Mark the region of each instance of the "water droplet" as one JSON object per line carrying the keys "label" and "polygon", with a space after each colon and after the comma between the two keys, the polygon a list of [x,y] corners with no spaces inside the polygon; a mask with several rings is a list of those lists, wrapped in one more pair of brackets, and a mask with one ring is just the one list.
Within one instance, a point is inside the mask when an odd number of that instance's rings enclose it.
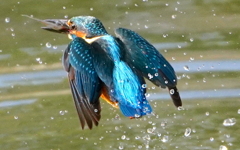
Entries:
{"label": "water droplet", "polygon": [[175,93],[174,89],[172,89],[168,92],[172,95]]}
{"label": "water droplet", "polygon": [[122,140],[126,139],[126,135],[122,135],[121,138]]}
{"label": "water droplet", "polygon": [[209,116],[209,112],[206,112],[205,115],[208,116]]}
{"label": "water droplet", "polygon": [[140,139],[140,136],[136,136],[135,138],[136,140]]}
{"label": "water droplet", "polygon": [[238,109],[238,114],[240,114],[240,109]]}
{"label": "water droplet", "polygon": [[139,118],[140,116],[141,115],[135,114],[134,117]]}
{"label": "water droplet", "polygon": [[40,58],[36,58],[36,61],[40,61]]}
{"label": "water droplet", "polygon": [[51,48],[52,44],[51,46],[51,43],[47,42],[46,45],[47,48]]}
{"label": "water droplet", "polygon": [[154,131],[154,129],[152,128],[148,128],[147,131],[149,133],[153,133]]}
{"label": "water droplet", "polygon": [[236,124],[236,119],[234,118],[227,118],[229,119],[225,119],[223,123],[224,126],[232,126]]}
{"label": "water droplet", "polygon": [[65,111],[61,111],[63,110],[59,111],[60,116],[61,115],[64,115],[65,113]]}
{"label": "water droplet", "polygon": [[183,108],[185,107],[180,106],[176,108],[180,111],[185,109]]}
{"label": "water droplet", "polygon": [[53,46],[53,49],[57,49],[57,46]]}
{"label": "water droplet", "polygon": [[228,148],[226,146],[222,145],[220,145],[219,150],[228,150]]}
{"label": "water droplet", "polygon": [[186,137],[190,136],[192,130],[190,129],[192,128],[186,128],[185,131],[184,136]]}
{"label": "water droplet", "polygon": [[148,85],[144,84],[143,83],[142,88],[147,88],[147,86]]}
{"label": "water droplet", "polygon": [[120,150],[124,149],[124,147],[125,146],[121,145],[119,147]]}
{"label": "water droplet", "polygon": [[94,112],[98,112],[98,109],[94,109]]}
{"label": "water droplet", "polygon": [[212,137],[210,137],[210,141],[214,141],[214,138]]}
{"label": "water droplet", "polygon": [[51,120],[55,119],[53,118],[55,117],[50,117]]}
{"label": "water droplet", "polygon": [[182,68],[184,68],[184,70],[189,71],[189,67],[186,65]]}
{"label": "water droplet", "polygon": [[167,135],[164,135],[161,140],[161,141],[165,143],[166,142],[168,142],[169,138]]}
{"label": "water droplet", "polygon": [[153,74],[152,76],[149,72],[148,74],[148,78],[151,79],[153,78]]}
{"label": "water droplet", "polygon": [[190,57],[190,59],[192,62],[195,58],[194,57]]}
{"label": "water droplet", "polygon": [[6,23],[9,23],[10,22],[10,18],[8,17],[6,17],[5,20]]}
{"label": "water droplet", "polygon": [[143,27],[148,28],[148,26],[146,25]]}
{"label": "water droplet", "polygon": [[63,5],[63,9],[66,9],[65,5],[64,7]]}
{"label": "water droplet", "polygon": [[194,38],[190,38],[190,42],[193,42],[194,40]]}
{"label": "water droplet", "polygon": [[167,124],[167,122],[161,122],[161,127],[165,127]]}
{"label": "water droplet", "polygon": [[90,8],[90,11],[93,11],[93,8]]}
{"label": "water droplet", "polygon": [[143,140],[147,140],[150,141],[151,139],[151,138],[148,134],[144,136],[143,139]]}
{"label": "water droplet", "polygon": [[206,81],[206,79],[204,77],[203,80],[204,84]]}
{"label": "water droplet", "polygon": [[150,94],[149,93],[145,93],[146,98],[147,97],[150,97]]}
{"label": "water droplet", "polygon": [[18,116],[14,116],[14,119],[18,119],[19,117]]}
{"label": "water droplet", "polygon": [[66,15],[63,17],[67,19],[68,17],[68,15]]}
{"label": "water droplet", "polygon": [[171,19],[175,19],[177,15],[172,15],[171,17],[173,18]]}

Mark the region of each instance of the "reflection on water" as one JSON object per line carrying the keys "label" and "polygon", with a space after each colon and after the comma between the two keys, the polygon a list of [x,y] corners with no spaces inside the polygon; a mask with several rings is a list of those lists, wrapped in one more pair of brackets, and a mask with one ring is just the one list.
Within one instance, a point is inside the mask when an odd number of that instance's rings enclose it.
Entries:
{"label": "reflection on water", "polygon": [[[62,69],[58,69],[60,70],[39,71],[35,72],[26,72],[16,73],[6,74],[0,75],[0,87],[9,87],[16,84],[23,85],[35,85],[51,83],[56,83],[61,82],[66,76],[66,72]],[[174,62],[170,62],[177,73],[187,72],[192,73],[202,73],[206,72],[223,71],[240,71],[240,60],[219,60],[215,61],[192,61]],[[186,69],[186,65],[187,67],[189,69]]]}
{"label": "reflection on water", "polygon": [[195,61],[175,62],[171,62],[176,72],[188,72],[193,73],[200,72],[198,73],[211,72],[218,72],[235,71],[240,71],[240,60],[218,60],[214,61]]}
{"label": "reflection on water", "polygon": [[0,75],[0,86],[1,88],[8,87],[16,85],[37,85],[42,84],[57,83],[62,81],[66,76],[66,72],[62,69],[60,70],[43,71],[31,72],[25,72],[6,74]]}
{"label": "reflection on water", "polygon": [[0,108],[9,107],[17,106],[22,105],[26,105],[31,104],[37,101],[35,100],[37,99],[24,99],[26,100],[18,99],[20,100],[16,100],[12,101],[13,100],[1,101],[0,104]]}
{"label": "reflection on water", "polygon": [[[202,99],[206,99],[227,98],[235,98],[240,97],[240,89],[216,89],[212,90],[206,90],[190,91],[192,90],[184,91],[180,91],[181,95],[181,98],[184,100],[191,100]],[[169,95],[166,91],[165,93],[151,93],[149,97],[147,98],[150,100],[162,100],[164,99],[169,100]]]}

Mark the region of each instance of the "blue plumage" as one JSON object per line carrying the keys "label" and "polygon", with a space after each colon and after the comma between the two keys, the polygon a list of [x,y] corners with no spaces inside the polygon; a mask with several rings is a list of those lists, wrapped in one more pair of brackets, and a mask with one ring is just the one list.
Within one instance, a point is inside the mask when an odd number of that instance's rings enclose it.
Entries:
{"label": "blue plumage", "polygon": [[[143,113],[143,101],[146,101],[146,99],[144,91],[142,88],[141,82],[134,72],[133,71],[123,59],[124,51],[120,48],[122,48],[119,44],[115,39],[115,38],[109,35],[106,35],[101,37],[97,40],[92,43],[93,48],[94,47],[95,51],[104,51],[107,56],[109,57],[109,62],[110,60],[112,64],[111,67],[113,68],[107,68],[112,71],[109,75],[110,77],[111,75],[111,80],[106,80],[106,78],[102,78],[102,74],[106,74],[105,70],[100,69],[96,69],[98,70],[97,72],[102,81],[107,85],[108,85],[109,90],[109,94],[112,98],[114,100],[118,102],[121,110],[125,116],[133,117],[136,116],[141,116],[147,113],[151,113],[151,106],[148,104],[149,111],[145,111],[145,113]],[[99,68],[97,64],[102,64],[104,60],[95,60],[95,68]]]}
{"label": "blue plumage", "polygon": [[48,19],[42,21],[50,26],[43,28],[49,31],[69,33],[73,40],[68,46],[63,55],[63,64],[64,68],[68,73],[69,81],[73,97],[82,128],[84,128],[85,122],[91,130],[93,123],[97,126],[101,116],[100,114],[101,109],[99,100],[100,96],[105,100],[114,106],[117,104],[124,115],[133,118],[142,116],[151,113],[152,109],[145,96],[146,90],[144,87],[146,78],[156,85],[163,88],[167,87],[175,105],[178,107],[182,105],[181,99],[177,87],[177,78],[174,70],[168,61],[146,40],[135,32],[128,29],[120,28],[116,29],[115,33],[117,37],[114,37],[108,34],[103,25],[97,18],[90,16],[80,16],[72,18],[64,24],[62,20],[60,21]]}

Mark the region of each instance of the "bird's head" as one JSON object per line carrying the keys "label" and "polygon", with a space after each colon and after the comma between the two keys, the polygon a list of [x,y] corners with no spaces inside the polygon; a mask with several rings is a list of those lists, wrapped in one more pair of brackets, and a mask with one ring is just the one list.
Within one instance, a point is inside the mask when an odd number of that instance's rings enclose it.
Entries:
{"label": "bird's head", "polygon": [[91,38],[101,36],[108,34],[100,20],[94,17],[90,16],[77,16],[79,17],[74,17],[69,20],[68,20],[67,24],[69,28],[69,33],[72,35],[76,35],[78,37],[86,38]]}
{"label": "bird's head", "polygon": [[35,18],[34,18],[27,16],[28,17],[35,20],[39,21],[46,25],[45,27],[42,27],[42,29],[53,32],[69,34],[70,36],[70,38],[79,37],[83,38],[84,39],[90,39],[96,37],[102,36],[108,34],[100,20],[94,17],[90,16],[80,16],[74,17],[69,20],[63,19],[50,19],[42,20]]}

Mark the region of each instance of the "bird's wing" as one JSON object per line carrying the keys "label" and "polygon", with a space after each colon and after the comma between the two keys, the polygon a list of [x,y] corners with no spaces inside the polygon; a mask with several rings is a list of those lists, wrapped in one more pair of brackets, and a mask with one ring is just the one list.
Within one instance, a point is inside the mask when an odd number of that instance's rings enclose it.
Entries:
{"label": "bird's wing", "polygon": [[80,121],[83,130],[86,123],[91,130],[93,123],[97,126],[101,116],[100,114],[101,110],[99,99],[101,92],[102,83],[95,71],[93,64],[91,51],[92,51],[91,46],[82,39],[76,37],[68,46],[68,47],[64,53],[63,58],[63,65],[65,69],[68,73],[69,82],[73,97]]}
{"label": "bird's wing", "polygon": [[126,59],[131,66],[138,71],[138,72],[151,81],[156,85],[165,88],[166,86],[170,86],[174,87],[175,86],[177,81],[175,73],[172,67],[169,63],[156,49],[156,48],[143,38],[135,32],[131,30],[123,28],[119,28],[115,30],[115,32],[116,36],[123,42],[126,47],[127,50]]}
{"label": "bird's wing", "polygon": [[125,58],[128,64],[139,74],[150,80],[154,84],[163,88],[168,87],[170,95],[172,98],[174,103],[177,107],[182,105],[181,99],[178,91],[176,87],[177,83],[177,78],[175,74],[175,72],[173,68],[169,63],[156,49],[156,48],[147,41],[142,37],[135,32],[131,30],[123,28],[119,28],[115,30],[115,33],[120,43],[122,42],[125,46],[127,51],[126,52]]}
{"label": "bird's wing", "polygon": [[[92,45],[94,48],[94,56],[98,57],[94,59],[96,66],[95,64],[95,68],[98,74],[101,79],[107,86],[111,99],[118,102],[119,107],[125,116],[133,117],[135,116],[140,116],[151,113],[152,110],[151,107],[146,100],[145,95],[145,89],[142,89],[142,84],[145,84],[143,77],[136,75],[126,62],[123,61],[125,53],[124,48],[122,44],[117,42],[115,38],[109,35],[100,38],[93,42]],[[102,75],[106,78],[101,78]]]}

